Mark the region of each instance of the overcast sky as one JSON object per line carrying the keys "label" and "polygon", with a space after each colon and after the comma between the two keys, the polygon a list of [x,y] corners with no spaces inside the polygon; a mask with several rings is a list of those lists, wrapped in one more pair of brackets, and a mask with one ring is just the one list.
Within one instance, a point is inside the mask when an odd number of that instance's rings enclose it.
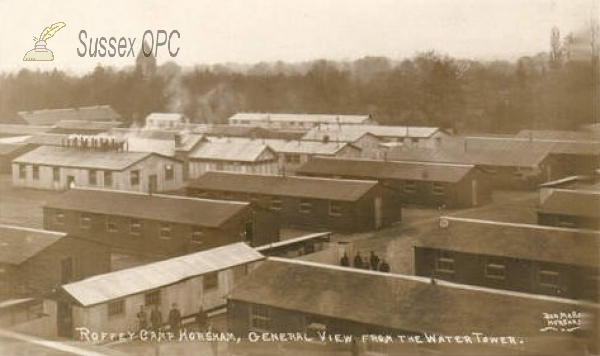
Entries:
{"label": "overcast sky", "polygon": [[[148,0],[114,1],[55,0],[51,1],[21,0],[0,0],[0,71],[15,71],[24,68],[59,69],[83,72],[90,70],[97,64],[120,66],[133,64],[134,58],[79,58],[77,49],[83,49],[78,37],[81,30],[86,30],[89,38],[108,37],[136,37],[136,56],[144,30],[178,30],[182,36],[171,44],[181,50],[174,60],[181,65],[208,64],[227,62],[253,63],[279,60],[293,62],[324,58],[334,60],[355,59],[367,56],[384,56],[399,59],[432,49],[455,57],[481,59],[512,59],[548,50],[551,28],[555,25],[565,33],[585,27],[600,0],[345,0],[174,0],[164,1]],[[47,47],[54,52],[54,62],[23,62],[22,58],[35,44],[33,37],[38,37],[45,27],[60,21],[68,25],[50,39]],[[165,48],[158,55],[159,64],[171,60]]]}

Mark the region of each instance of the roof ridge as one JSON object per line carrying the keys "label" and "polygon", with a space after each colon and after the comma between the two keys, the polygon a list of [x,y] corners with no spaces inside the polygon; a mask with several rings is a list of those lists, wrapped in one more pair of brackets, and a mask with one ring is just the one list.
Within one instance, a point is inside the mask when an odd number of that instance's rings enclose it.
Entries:
{"label": "roof ridge", "polygon": [[[541,300],[569,304],[577,304],[600,309],[600,303],[596,303],[578,300],[549,296],[520,292],[508,291],[485,287],[462,284],[436,279],[436,285],[457,289],[481,292],[491,294],[508,295],[525,299]],[[416,282],[426,284],[431,284],[431,278],[385,272],[366,270],[325,264],[311,261],[292,259],[277,257],[267,257],[266,260],[291,264],[308,266],[351,273],[371,275]]]}
{"label": "roof ridge", "polygon": [[581,233],[596,234],[600,236],[600,231],[598,230],[587,229],[571,228],[550,226],[533,224],[505,222],[491,220],[477,219],[443,215],[438,219],[444,219],[452,221],[468,222],[484,224],[515,227],[528,228],[540,230],[560,231],[567,232]]}

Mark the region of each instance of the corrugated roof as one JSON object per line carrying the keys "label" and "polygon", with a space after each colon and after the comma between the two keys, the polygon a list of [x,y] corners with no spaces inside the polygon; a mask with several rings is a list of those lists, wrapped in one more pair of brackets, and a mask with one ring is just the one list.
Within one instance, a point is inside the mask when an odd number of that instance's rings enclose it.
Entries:
{"label": "corrugated roof", "polygon": [[57,241],[66,236],[66,234],[62,233],[6,225],[0,224],[0,262],[15,265],[19,265],[40,252]]}
{"label": "corrugated roof", "polygon": [[426,181],[449,182],[458,182],[475,167],[471,165],[447,164],[439,163],[400,162],[394,161],[382,161],[358,159],[345,159],[322,157],[314,157],[298,169],[297,173],[301,175],[316,175],[354,177],[360,178],[381,179],[413,180]]}
{"label": "corrugated roof", "polygon": [[233,289],[230,299],[274,307],[307,314],[318,315],[399,330],[445,335],[470,335],[475,331],[490,335],[500,335],[539,336],[543,321],[543,314],[569,310],[597,313],[596,308],[582,306],[579,302],[562,299],[542,297],[453,284],[441,281],[434,285],[430,284],[429,279],[331,266],[302,261],[269,258]]}
{"label": "corrugated roof", "polygon": [[287,176],[271,176],[208,171],[195,181],[188,183],[191,188],[218,191],[243,192],[248,193],[279,196],[289,196],[305,198],[347,201],[354,201],[360,198],[377,185],[377,181],[362,181]]}
{"label": "corrugated roof", "polygon": [[227,141],[221,141],[205,142],[201,144],[189,154],[189,159],[208,160],[231,161],[238,161],[253,162],[257,161],[262,154],[266,151],[270,151],[274,155],[273,150],[259,140],[229,140]]}
{"label": "corrugated roof", "polygon": [[537,167],[548,155],[548,151],[531,150],[503,149],[476,149],[469,146],[467,149],[455,147],[443,147],[438,149],[420,148],[398,148],[390,149],[387,153],[387,160],[423,162],[454,163],[510,167]]}
{"label": "corrugated roof", "polygon": [[442,217],[449,222],[448,227],[438,229],[432,234],[419,241],[418,246],[478,254],[511,257],[515,258],[578,265],[591,266],[596,268],[600,267],[600,232],[534,225],[507,223],[493,221],[448,217]]}
{"label": "corrugated roof", "polygon": [[263,256],[244,243],[237,243],[145,265],[95,276],[84,280],[68,284],[61,287],[83,306],[89,306],[164,287],[194,277],[213,272],[218,271],[261,260]]}
{"label": "corrugated roof", "polygon": [[142,160],[153,154],[148,152],[129,152],[131,151],[118,152],[112,151],[108,152],[100,151],[91,151],[64,147],[42,146],[15,159],[13,162],[39,165],[67,167],[86,168],[105,170],[112,170],[121,171]]}
{"label": "corrugated roof", "polygon": [[30,111],[21,111],[17,114],[31,125],[53,125],[63,120],[90,121],[119,121],[122,117],[108,105],[102,105],[100,106],[94,106],[74,108],[54,109],[49,109]]}
{"label": "corrugated roof", "polygon": [[100,214],[114,215],[167,222],[210,227],[219,227],[231,218],[248,207],[249,203],[217,200],[199,199],[173,195],[149,194],[132,192],[86,189],[72,189],[49,201],[45,206],[59,209],[81,211]]}
{"label": "corrugated roof", "polygon": [[557,214],[595,218],[600,220],[600,192],[589,190],[574,190],[552,189],[552,191],[548,197],[544,199],[540,206],[539,211],[548,214]]}
{"label": "corrugated roof", "polygon": [[229,118],[229,123],[233,120],[239,120],[265,122],[289,122],[294,121],[294,122],[323,123],[353,123],[358,124],[363,123],[371,119],[370,115],[342,115],[320,114],[303,114],[281,113],[238,113]]}

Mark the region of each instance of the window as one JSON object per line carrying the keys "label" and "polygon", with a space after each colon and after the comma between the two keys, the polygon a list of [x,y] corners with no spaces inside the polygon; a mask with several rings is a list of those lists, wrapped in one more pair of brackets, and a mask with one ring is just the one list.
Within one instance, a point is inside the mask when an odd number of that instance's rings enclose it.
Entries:
{"label": "window", "polygon": [[112,172],[110,171],[105,171],[103,172],[104,178],[104,186],[107,187],[112,187],[113,183],[113,179]]}
{"label": "window", "polygon": [[540,286],[555,288],[558,286],[559,274],[557,271],[545,270],[540,270],[539,273],[538,278]]}
{"label": "window", "polygon": [[171,237],[171,224],[165,223],[161,223],[159,231],[159,238],[164,239],[170,239]]}
{"label": "window", "polygon": [[108,306],[108,316],[111,317],[122,315],[124,314],[125,308],[125,301],[123,300],[117,300],[119,301],[114,301],[109,303]]}
{"label": "window", "polygon": [[312,213],[312,203],[309,201],[305,199],[301,199],[303,200],[300,200],[299,208],[299,212],[301,213],[308,214]]}
{"label": "window", "polygon": [[563,215],[559,215],[558,217],[557,215],[557,226],[560,227],[564,227],[571,228],[576,227],[575,218],[572,216]]}
{"label": "window", "polygon": [[88,179],[89,185],[97,185],[97,171],[95,170],[89,170],[88,173]]}
{"label": "window", "polygon": [[60,225],[64,224],[64,222],[65,216],[63,211],[61,210],[57,210],[55,213],[54,217],[55,223]]}
{"label": "window", "polygon": [[340,202],[336,201],[330,201],[329,204],[329,215],[334,217],[338,217],[342,215],[342,206]]}
{"label": "window", "polygon": [[444,273],[449,274],[454,274],[455,270],[455,263],[453,254],[449,252],[445,251],[440,251],[437,256],[435,262],[435,271]]}
{"label": "window", "polygon": [[91,215],[86,213],[82,213],[80,216],[80,228],[84,229],[88,229],[91,228]]}
{"label": "window", "polygon": [[273,198],[272,198],[270,202],[270,209],[273,210],[282,210],[283,208],[283,203],[281,199]]}
{"label": "window", "polygon": [[144,299],[146,307],[147,306],[156,305],[160,305],[161,301],[161,297],[160,290],[156,290],[158,291],[149,292],[144,295]]}
{"label": "window", "polygon": [[486,263],[485,268],[485,277],[492,279],[504,280],[506,277],[506,267],[504,263],[501,259],[491,259]]}
{"label": "window", "polygon": [[267,306],[259,305],[251,305],[250,312],[250,328],[256,330],[265,331],[269,331],[271,328],[271,314],[270,310]]}
{"label": "window", "polygon": [[141,221],[137,219],[131,219],[130,222],[130,234],[133,235],[139,235],[141,234],[142,226]]}
{"label": "window", "polygon": [[60,171],[59,167],[53,167],[52,169],[53,181],[55,182],[59,182],[60,180]]}
{"label": "window", "polygon": [[214,273],[210,273],[203,276],[203,288],[205,291],[214,289],[218,288],[219,283],[218,276],[219,276],[218,272],[212,272]]}
{"label": "window", "polygon": [[285,162],[291,164],[299,164],[300,162],[300,155],[296,154],[285,154]]}
{"label": "window", "polygon": [[39,166],[35,165],[32,166],[33,170],[33,179],[35,180],[39,180]]}
{"label": "window", "polygon": [[403,189],[405,193],[416,193],[416,182],[414,181],[405,181],[404,184],[404,189]]}
{"label": "window", "polygon": [[135,170],[130,172],[130,182],[132,186],[139,185],[140,183],[140,172],[139,170]]}
{"label": "window", "polygon": [[432,193],[436,195],[441,195],[445,194],[446,190],[446,188],[445,184],[441,183],[433,183],[432,186]]}
{"label": "window", "polygon": [[19,178],[24,179],[27,177],[27,166],[24,164],[19,164]]}
{"label": "window", "polygon": [[112,232],[110,233],[118,232],[118,226],[115,220],[109,216],[108,218],[107,216],[107,221],[106,226],[107,232]]}
{"label": "window", "polygon": [[318,333],[323,333],[327,331],[327,325],[324,319],[324,318],[313,316],[307,316],[305,320],[307,332],[307,335],[314,338],[318,338]]}
{"label": "window", "polygon": [[221,162],[216,162],[215,166],[215,170],[217,171],[221,171],[225,170],[224,164]]}
{"label": "window", "polygon": [[173,165],[165,165],[165,180],[173,180],[174,178],[174,169]]}
{"label": "window", "polygon": [[192,232],[191,241],[195,243],[201,244],[205,241],[203,241],[204,237],[204,233],[201,229],[197,228],[194,228]]}

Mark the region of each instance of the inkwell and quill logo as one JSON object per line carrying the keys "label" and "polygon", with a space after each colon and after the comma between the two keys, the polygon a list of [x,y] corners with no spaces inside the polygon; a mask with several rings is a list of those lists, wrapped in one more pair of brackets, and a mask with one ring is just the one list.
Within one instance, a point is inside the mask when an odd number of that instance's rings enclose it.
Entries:
{"label": "inkwell and quill logo", "polygon": [[31,50],[26,53],[22,61],[53,61],[54,57],[52,51],[46,48],[47,40],[51,38],[61,29],[67,25],[63,22],[58,22],[45,28],[42,32],[39,38],[33,37],[34,41],[36,41],[34,49]]}

